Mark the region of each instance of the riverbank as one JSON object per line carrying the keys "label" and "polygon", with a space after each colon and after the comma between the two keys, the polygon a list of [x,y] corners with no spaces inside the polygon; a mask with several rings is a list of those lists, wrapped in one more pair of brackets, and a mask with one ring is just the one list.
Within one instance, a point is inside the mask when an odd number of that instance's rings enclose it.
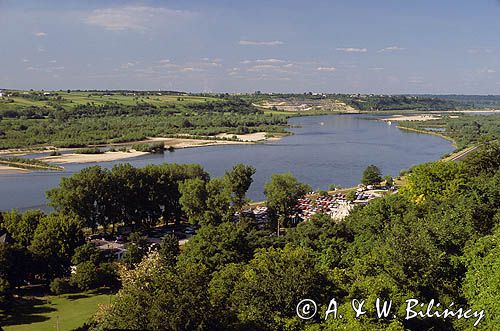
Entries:
{"label": "riverbank", "polygon": [[[252,144],[277,141],[290,134],[287,133],[278,133],[256,132],[247,134],[236,134],[222,133],[212,137],[205,139],[198,137],[195,138],[188,135],[185,137],[152,137],[141,141],[95,145],[89,147],[110,148],[131,146],[135,144],[163,143],[167,149],[180,149],[221,145]],[[118,161],[145,155],[151,153],[136,151],[132,149],[125,151],[108,151],[98,154],[84,154],[72,153],[75,149],[64,148],[56,150],[60,152],[70,152],[61,155],[36,157],[35,159],[53,164],[71,164],[92,163]],[[1,151],[0,155],[11,156],[23,156],[31,154],[52,152],[56,149],[48,145],[45,150],[39,149],[35,150],[31,149],[14,149]],[[4,167],[0,174],[6,174],[21,173],[14,167]]]}
{"label": "riverbank", "polygon": [[55,156],[49,156],[37,158],[39,160],[55,164],[82,163],[88,163],[107,162],[125,159],[131,158],[148,154],[150,154],[146,152],[131,151],[127,152],[107,152],[99,154],[83,154],[71,153]]}
{"label": "riverbank", "polygon": [[455,140],[450,137],[443,135],[443,134],[427,130],[423,130],[412,128],[406,127],[399,125],[398,124],[397,128],[403,130],[415,132],[417,133],[428,134],[432,135],[437,136],[451,142],[454,147],[456,148],[456,144]]}
{"label": "riverbank", "polygon": [[8,166],[4,165],[0,165],[0,174],[16,174],[29,173],[30,171],[30,170]]}

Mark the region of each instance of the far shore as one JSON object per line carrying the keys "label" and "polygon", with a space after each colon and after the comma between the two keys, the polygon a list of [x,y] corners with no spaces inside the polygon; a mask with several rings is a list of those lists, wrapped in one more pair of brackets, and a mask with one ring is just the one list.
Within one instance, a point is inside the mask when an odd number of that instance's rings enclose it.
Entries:
{"label": "far shore", "polygon": [[[279,140],[281,137],[266,137],[267,132],[259,132],[255,133],[239,135],[227,134],[225,133],[214,136],[220,139],[193,139],[186,135],[186,138],[173,138],[153,137],[143,141],[135,142],[132,144],[143,143],[163,142],[166,148],[171,148],[178,149],[199,147],[219,145],[248,144],[253,144],[258,142]],[[72,153],[55,156],[42,157],[37,159],[52,163],[58,164],[81,163],[87,163],[106,162],[120,160],[145,155],[150,153],[132,150],[125,152],[107,152],[100,154],[82,154]],[[118,144],[104,145],[105,146],[124,146],[131,145],[131,143],[122,143]],[[230,138],[236,138],[240,140],[224,140]]]}

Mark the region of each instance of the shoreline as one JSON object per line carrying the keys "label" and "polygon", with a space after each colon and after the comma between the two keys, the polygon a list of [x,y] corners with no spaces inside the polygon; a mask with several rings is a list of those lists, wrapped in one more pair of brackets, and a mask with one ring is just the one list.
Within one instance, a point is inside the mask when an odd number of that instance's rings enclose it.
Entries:
{"label": "shoreline", "polygon": [[444,135],[436,132],[429,131],[406,127],[398,125],[395,127],[402,130],[405,130],[410,131],[418,133],[427,134],[433,135],[444,139],[452,143],[452,146],[456,148],[456,144],[455,140],[450,137]]}
{"label": "shoreline", "polygon": [[18,168],[4,165],[0,165],[0,175],[4,175],[17,174],[31,173],[32,171],[22,168]]}
{"label": "shoreline", "polygon": [[[288,133],[277,133],[258,132],[246,134],[234,134],[222,133],[213,137],[216,139],[197,139],[186,136],[185,138],[181,137],[152,137],[145,140],[132,142],[97,145],[90,145],[90,147],[107,147],[130,146],[137,144],[145,144],[162,142],[168,150],[168,148],[180,149],[222,145],[231,145],[254,144],[277,141],[290,134]],[[119,161],[150,154],[149,152],[142,152],[131,149],[127,151],[108,151],[98,154],[86,154],[70,153],[54,156],[46,156],[34,157],[35,159],[47,162],[53,164],[80,164]],[[48,148],[42,151],[23,150],[19,149],[7,151],[3,151],[3,155],[17,156],[42,153],[46,153],[53,150]],[[6,174],[21,173],[15,167],[8,167],[0,173]],[[78,149],[66,148],[64,149],[59,149],[59,151],[74,151]],[[234,137],[239,140],[228,140]],[[269,135],[275,135],[270,138]]]}

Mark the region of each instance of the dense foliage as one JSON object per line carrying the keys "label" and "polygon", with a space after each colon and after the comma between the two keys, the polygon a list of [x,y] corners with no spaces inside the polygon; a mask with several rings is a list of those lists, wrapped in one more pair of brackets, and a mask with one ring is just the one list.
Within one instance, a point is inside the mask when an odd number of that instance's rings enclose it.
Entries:
{"label": "dense foliage", "polygon": [[500,128],[500,114],[493,114],[486,116],[476,115],[454,116],[445,116],[439,119],[422,122],[413,121],[411,122],[401,122],[398,126],[418,130],[423,132],[439,134],[443,136],[448,137],[455,141],[457,148],[463,148],[476,143],[480,143],[484,141],[495,140],[499,138]]}
{"label": "dense foliage", "polygon": [[271,132],[282,132],[286,124],[286,117],[265,114],[248,102],[236,97],[211,98],[191,97],[184,98],[168,96],[147,96],[143,97],[117,94],[90,94],[57,92],[46,96],[36,92],[27,93],[12,92],[16,94],[10,99],[0,99],[0,149],[23,147],[32,147],[38,145],[53,145],[59,147],[82,147],[93,144],[136,141],[151,137],[185,134],[212,136],[219,133],[245,133],[262,131]]}
{"label": "dense foliage", "polygon": [[[204,226],[187,246],[174,268],[165,266],[155,255],[148,256],[136,270],[123,274],[128,283],[119,293],[116,302],[98,315],[97,324],[107,327],[122,328],[145,324],[150,329],[190,330],[194,329],[231,330],[329,330],[342,328],[352,330],[402,329],[421,330],[433,329],[448,330],[463,330],[473,328],[473,320],[426,318],[404,319],[405,299],[414,298],[426,303],[433,299],[444,305],[472,306],[479,310],[484,309],[487,316],[479,325],[487,329],[497,323],[498,277],[491,277],[491,266],[499,264],[495,241],[500,221],[500,178],[498,146],[487,146],[479,153],[460,163],[430,163],[414,168],[408,178],[408,186],[398,194],[378,199],[364,207],[356,209],[343,223],[333,223],[328,217],[320,216],[289,231],[284,242],[275,238],[271,243],[261,240],[250,241],[241,226],[228,223]],[[376,298],[392,300],[395,319],[377,319],[373,309],[357,319],[350,312],[351,299],[366,299],[366,307],[374,307]],[[304,298],[315,298],[321,313],[309,321],[300,320],[295,313],[295,305]],[[336,298],[340,311],[345,312],[343,319],[321,319],[331,298]],[[196,313],[187,307],[196,302]],[[149,279],[147,291],[142,286],[145,279]],[[142,309],[138,300],[149,303]]]}

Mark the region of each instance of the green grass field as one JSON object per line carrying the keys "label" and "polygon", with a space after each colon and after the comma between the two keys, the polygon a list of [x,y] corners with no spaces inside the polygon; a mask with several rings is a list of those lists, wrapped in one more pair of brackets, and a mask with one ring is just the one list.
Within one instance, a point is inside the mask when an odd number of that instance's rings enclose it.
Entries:
{"label": "green grass field", "polygon": [[20,300],[11,308],[12,315],[7,316],[1,320],[1,325],[4,331],[56,331],[59,324],[59,330],[71,330],[81,326],[96,312],[99,304],[109,303],[113,295],[108,294],[85,293],[76,293],[57,296],[46,296]]}
{"label": "green grass field", "polygon": [[[78,105],[90,103],[97,105],[103,105],[106,103],[117,103],[125,105],[134,105],[138,103],[148,103],[158,106],[166,104],[183,104],[194,103],[219,100],[217,98],[211,97],[172,95],[150,95],[146,96],[129,94],[125,95],[118,93],[106,94],[102,92],[68,92],[56,91],[47,96],[48,100],[42,100],[40,101],[28,99],[21,96],[17,97],[8,97],[0,98],[0,110],[5,109],[17,109],[25,107],[34,106],[42,107],[49,106],[49,102],[56,102],[63,107],[70,109]],[[55,100],[59,95],[62,99],[57,101]],[[12,100],[15,102],[6,102]]]}

